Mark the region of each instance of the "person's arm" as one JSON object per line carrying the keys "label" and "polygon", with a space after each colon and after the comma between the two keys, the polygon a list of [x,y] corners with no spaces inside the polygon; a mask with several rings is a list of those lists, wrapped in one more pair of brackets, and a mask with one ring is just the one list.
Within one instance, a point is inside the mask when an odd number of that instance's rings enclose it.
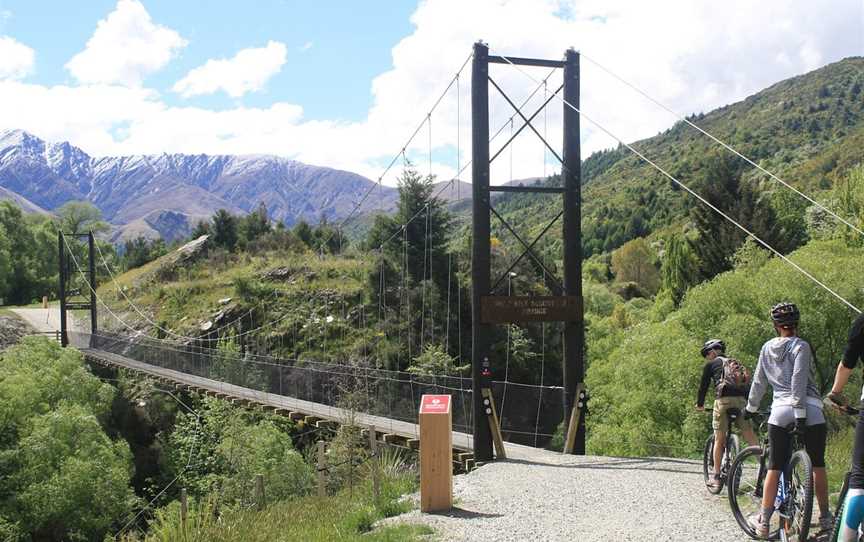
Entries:
{"label": "person's arm", "polygon": [[831,394],[840,395],[848,381],[853,371],[854,365],[851,367],[846,366],[845,358],[838,364],[833,385],[831,389]]}
{"label": "person's arm", "polygon": [[829,399],[839,404],[845,404],[845,400],[842,396],[842,392],[860,358],[864,357],[864,315],[859,315],[851,327],[847,344],[844,350],[843,355],[836,369],[833,385],[829,394]]}
{"label": "person's arm", "polygon": [[750,412],[757,412],[761,401],[767,389],[767,379],[765,375],[763,366],[764,354],[764,346],[762,351],[761,351],[754,374],[747,401],[746,410]]}
{"label": "person's arm", "polygon": [[812,360],[812,352],[808,343],[801,341],[793,360],[793,370],[791,386],[792,390],[793,406],[794,414],[796,419],[803,419],[807,417],[806,404],[807,388],[810,376],[810,368]]}
{"label": "person's arm", "polygon": [[707,391],[712,379],[713,372],[712,367],[712,363],[705,363],[703,366],[702,376],[696,404],[697,409],[703,409]]}

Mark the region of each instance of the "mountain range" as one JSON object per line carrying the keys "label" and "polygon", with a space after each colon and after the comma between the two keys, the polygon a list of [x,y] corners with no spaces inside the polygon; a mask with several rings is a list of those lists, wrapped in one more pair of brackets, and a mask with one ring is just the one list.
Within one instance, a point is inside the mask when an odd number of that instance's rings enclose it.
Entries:
{"label": "mountain range", "polygon": [[[49,212],[72,200],[89,200],[101,210],[105,219],[115,226],[114,240],[122,240],[139,236],[162,237],[170,241],[188,234],[197,222],[208,218],[220,207],[241,214],[255,209],[263,201],[271,218],[290,225],[298,221],[338,220],[346,216],[374,183],[361,175],[331,168],[314,166],[280,157],[267,155],[194,155],[176,154],[93,157],[68,142],[52,143],[21,130],[0,130],[0,199],[11,199],[30,212]],[[392,210],[398,198],[398,190],[382,186],[371,191],[363,206],[368,209]]]}

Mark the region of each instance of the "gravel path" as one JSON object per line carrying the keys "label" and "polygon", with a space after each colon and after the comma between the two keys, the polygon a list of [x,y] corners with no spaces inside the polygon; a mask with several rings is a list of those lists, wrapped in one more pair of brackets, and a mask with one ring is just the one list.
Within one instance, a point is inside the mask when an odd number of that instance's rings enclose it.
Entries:
{"label": "gravel path", "polygon": [[413,512],[392,520],[424,523],[432,527],[440,540],[480,541],[636,541],[724,542],[750,540],[739,528],[730,511],[725,496],[711,496],[704,488],[700,463],[688,460],[578,457],[548,453],[533,461],[515,460],[496,462],[454,479],[456,509],[449,515],[432,515]]}
{"label": "gravel path", "polygon": [[[60,329],[60,310],[56,307],[51,307],[47,309],[39,308],[16,308],[11,310],[37,330],[42,332],[55,331]],[[67,311],[68,316],[69,331],[75,331],[77,328],[71,314]]]}

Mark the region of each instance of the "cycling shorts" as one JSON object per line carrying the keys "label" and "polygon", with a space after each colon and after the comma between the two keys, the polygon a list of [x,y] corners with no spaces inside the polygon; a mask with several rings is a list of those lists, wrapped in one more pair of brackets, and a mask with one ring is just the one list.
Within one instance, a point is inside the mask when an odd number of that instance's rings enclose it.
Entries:
{"label": "cycling shorts", "polygon": [[[768,424],[768,433],[770,446],[769,457],[769,470],[783,470],[791,457],[792,453],[792,434],[789,429],[770,424]],[[822,424],[807,426],[804,437],[805,447],[814,468],[821,468],[825,466],[825,455],[827,432],[827,425]]]}

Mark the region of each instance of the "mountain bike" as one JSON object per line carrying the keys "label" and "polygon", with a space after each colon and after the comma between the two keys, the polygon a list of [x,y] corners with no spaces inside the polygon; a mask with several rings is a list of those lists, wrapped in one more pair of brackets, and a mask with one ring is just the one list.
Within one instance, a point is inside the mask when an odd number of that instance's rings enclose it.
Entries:
{"label": "mountain bike", "polygon": [[[785,468],[781,473],[775,505],[775,509],[769,531],[769,539],[774,540],[803,542],[807,540],[812,512],[814,492],[811,461],[803,446],[803,441],[797,431],[793,431],[793,453]],[[729,470],[728,487],[728,498],[735,518],[742,530],[752,538],[757,538],[756,533],[751,524],[750,520],[758,515],[761,509],[764,481],[768,471],[769,443],[767,435],[767,413],[761,413],[763,420],[759,427],[764,437],[761,445],[747,447],[735,457]]]}
{"label": "mountain bike", "polygon": [[[846,503],[846,498],[849,487],[849,483],[851,474],[851,470],[845,473],[834,513],[835,521],[831,536],[828,542],[841,542],[840,536],[842,524],[842,517]],[[852,416],[857,416],[860,412],[859,408],[846,405],[840,405],[833,402],[826,398],[823,402],[828,406],[834,408],[842,413]],[[864,542],[864,527],[858,525],[858,542]]]}
{"label": "mountain bike", "polygon": [[709,492],[716,495],[721,492],[728,476],[729,469],[734,458],[739,453],[739,440],[737,435],[733,434],[732,427],[736,420],[741,414],[740,410],[736,408],[732,408],[726,411],[728,422],[728,429],[726,433],[726,443],[721,465],[719,482],[716,486],[711,484],[714,474],[714,450],[715,436],[713,432],[705,442],[703,454],[703,471],[705,484]]}

